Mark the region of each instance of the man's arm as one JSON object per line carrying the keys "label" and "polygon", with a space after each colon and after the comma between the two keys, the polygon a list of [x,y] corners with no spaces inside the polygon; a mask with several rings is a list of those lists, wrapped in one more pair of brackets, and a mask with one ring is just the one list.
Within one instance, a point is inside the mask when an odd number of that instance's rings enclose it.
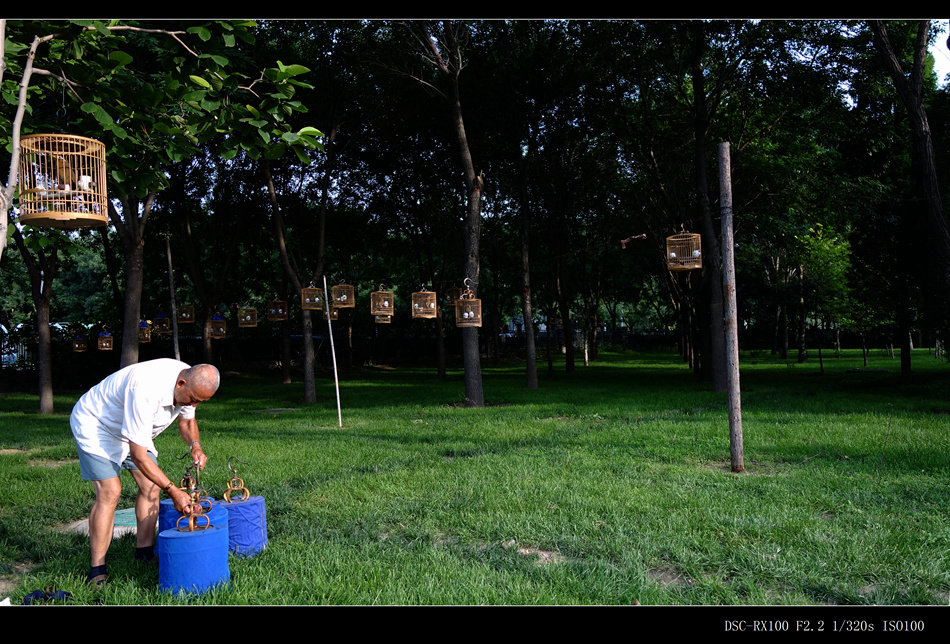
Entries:
{"label": "man's arm", "polygon": [[146,447],[130,442],[130,456],[133,462],[146,478],[167,493],[172,500],[176,510],[183,514],[191,514],[191,497],[172,482],[149,456]]}
{"label": "man's arm", "polygon": [[199,441],[199,432],[197,423],[195,418],[183,418],[179,415],[178,422],[179,432],[183,440],[189,447],[193,461],[198,466],[199,470],[204,468],[207,460]]}

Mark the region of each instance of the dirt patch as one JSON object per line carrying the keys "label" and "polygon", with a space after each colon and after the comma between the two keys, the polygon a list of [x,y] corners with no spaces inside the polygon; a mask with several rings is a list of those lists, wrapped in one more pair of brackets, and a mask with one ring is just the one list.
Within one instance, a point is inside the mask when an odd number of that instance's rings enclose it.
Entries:
{"label": "dirt patch", "polygon": [[555,551],[545,550],[538,548],[518,546],[514,539],[506,540],[502,545],[506,548],[517,548],[517,552],[523,556],[530,557],[536,557],[539,565],[557,564],[565,561],[565,557],[561,554]]}
{"label": "dirt patch", "polygon": [[0,449],[0,455],[9,454],[21,454],[26,453],[26,451],[22,449]]}
{"label": "dirt patch", "polygon": [[41,460],[30,460],[28,465],[35,467],[57,468],[66,465],[78,463],[78,459],[54,460],[43,459]]}
{"label": "dirt patch", "polygon": [[13,567],[13,575],[0,577],[0,598],[7,597],[15,588],[21,577],[29,573],[36,567],[34,563],[29,561],[17,563]]}
{"label": "dirt patch", "polygon": [[649,578],[659,583],[665,587],[682,584],[693,584],[692,580],[672,566],[665,567],[648,571]]}

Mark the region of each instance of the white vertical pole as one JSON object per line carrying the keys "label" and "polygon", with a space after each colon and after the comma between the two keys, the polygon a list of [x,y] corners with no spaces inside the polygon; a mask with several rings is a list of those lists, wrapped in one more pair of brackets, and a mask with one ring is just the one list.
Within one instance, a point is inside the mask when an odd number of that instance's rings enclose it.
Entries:
{"label": "white vertical pole", "polygon": [[735,278],[730,156],[728,142],[721,142],[719,146],[720,192],[720,204],[721,212],[724,312],[729,408],[731,467],[733,472],[744,472],[744,462],[739,369],[739,357],[737,325],[736,282]]}
{"label": "white vertical pole", "polygon": [[332,324],[330,312],[330,303],[332,299],[329,292],[325,275],[323,276],[324,290],[324,303],[328,326],[328,333],[330,337],[331,353],[333,363],[338,414],[338,426],[342,428],[342,416],[340,399],[339,382],[337,370],[337,366],[332,329]]}

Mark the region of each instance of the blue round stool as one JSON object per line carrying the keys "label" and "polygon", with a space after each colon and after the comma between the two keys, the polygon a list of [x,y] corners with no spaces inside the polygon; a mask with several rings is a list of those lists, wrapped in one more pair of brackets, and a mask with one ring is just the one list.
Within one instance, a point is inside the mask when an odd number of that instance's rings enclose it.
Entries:
{"label": "blue round stool", "polygon": [[230,579],[230,571],[228,565],[228,527],[220,525],[213,525],[205,529],[190,531],[180,531],[176,528],[167,529],[159,533],[157,541],[159,562],[159,590],[172,591],[177,596],[180,592],[193,593],[201,593],[219,585],[226,584]]}
{"label": "blue round stool", "polygon": [[247,500],[241,501],[227,502],[223,500],[217,501],[215,507],[223,507],[228,514],[229,544],[230,551],[239,556],[251,557],[257,554],[266,548],[268,541],[267,536],[266,507],[264,498],[260,496],[250,496]]}

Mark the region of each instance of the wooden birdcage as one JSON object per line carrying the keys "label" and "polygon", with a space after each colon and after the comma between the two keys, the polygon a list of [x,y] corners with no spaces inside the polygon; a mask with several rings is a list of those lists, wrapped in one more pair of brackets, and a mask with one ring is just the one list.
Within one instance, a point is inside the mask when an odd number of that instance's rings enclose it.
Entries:
{"label": "wooden birdcage", "polygon": [[151,328],[146,320],[142,320],[139,325],[138,330],[138,341],[141,343],[146,343],[150,342],[151,338]]}
{"label": "wooden birdcage", "polygon": [[158,334],[171,334],[171,321],[169,317],[162,313],[156,314],[156,316],[153,328],[153,333]]}
{"label": "wooden birdcage", "polygon": [[667,237],[666,243],[667,249],[667,266],[670,271],[682,271],[698,269],[702,268],[701,235],[694,233],[682,233]]}
{"label": "wooden birdcage", "polygon": [[382,285],[379,291],[371,292],[371,314],[377,316],[392,316],[394,312],[394,294],[392,291],[382,290]]}
{"label": "wooden birdcage", "polygon": [[214,339],[223,339],[226,335],[226,321],[220,316],[215,313],[212,317],[211,322],[210,337]]}
{"label": "wooden birdcage", "polygon": [[456,303],[456,326],[461,327],[482,327],[481,300],[475,297],[470,288],[467,288],[458,299]]}
{"label": "wooden birdcage", "polygon": [[87,341],[85,337],[81,336],[73,339],[72,346],[73,352],[85,352],[87,349]]}
{"label": "wooden birdcage", "polygon": [[388,315],[375,315],[375,324],[391,324],[392,316]]}
{"label": "wooden birdcage", "polygon": [[352,285],[342,284],[331,286],[331,292],[333,300],[333,306],[335,309],[346,308],[355,308],[355,290]]}
{"label": "wooden birdcage", "polygon": [[274,300],[269,303],[267,309],[267,319],[270,321],[283,321],[288,319],[288,303],[284,300]]}
{"label": "wooden birdcage", "polygon": [[418,292],[413,292],[411,297],[412,303],[412,318],[435,318],[437,315],[437,302],[436,293],[431,291],[420,291]]}
{"label": "wooden birdcage", "polygon": [[19,223],[65,229],[100,227],[108,224],[105,158],[105,145],[95,139],[65,134],[30,134],[22,137],[20,143],[19,174]]}
{"label": "wooden birdcage", "polygon": [[446,290],[446,297],[447,305],[451,307],[456,306],[458,300],[462,292],[460,288],[456,287],[452,287]]}
{"label": "wooden birdcage", "polygon": [[339,310],[331,306],[326,309],[325,314],[325,319],[331,321],[335,321],[339,319]]}
{"label": "wooden birdcage", "polygon": [[195,321],[195,311],[193,305],[182,305],[177,312],[177,322],[180,324],[193,324]]}
{"label": "wooden birdcage", "polygon": [[108,331],[104,331],[99,334],[97,341],[97,346],[98,350],[113,350],[113,337]]}
{"label": "wooden birdcage", "polygon": [[316,287],[306,287],[301,289],[301,305],[304,310],[322,310],[324,307],[324,298],[323,289]]}
{"label": "wooden birdcage", "polygon": [[257,327],[257,309],[250,307],[243,307],[238,309],[238,327]]}

